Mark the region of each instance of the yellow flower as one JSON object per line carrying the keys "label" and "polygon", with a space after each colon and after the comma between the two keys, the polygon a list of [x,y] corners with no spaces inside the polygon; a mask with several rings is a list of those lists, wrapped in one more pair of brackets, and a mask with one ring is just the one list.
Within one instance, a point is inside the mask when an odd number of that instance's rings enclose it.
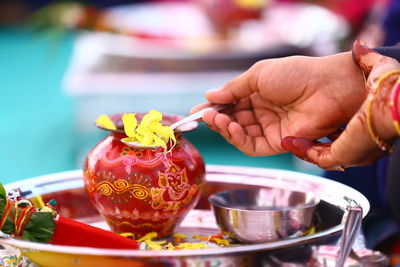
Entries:
{"label": "yellow flower", "polygon": [[173,130],[168,126],[164,126],[161,124],[162,118],[162,114],[155,110],[151,110],[148,114],[144,115],[139,125],[138,124],[134,113],[127,113],[123,115],[122,119],[124,127],[125,134],[129,137],[121,139],[122,141],[129,142],[137,142],[144,146],[160,146],[166,149],[168,141],[172,140],[175,145],[176,143],[176,139]]}

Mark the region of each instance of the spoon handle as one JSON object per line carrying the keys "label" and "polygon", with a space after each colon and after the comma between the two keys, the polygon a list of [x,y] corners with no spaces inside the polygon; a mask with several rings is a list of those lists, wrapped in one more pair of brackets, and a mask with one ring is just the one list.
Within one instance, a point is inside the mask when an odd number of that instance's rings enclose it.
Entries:
{"label": "spoon handle", "polygon": [[187,123],[201,118],[204,114],[206,112],[210,110],[220,111],[221,110],[224,108],[226,108],[226,105],[212,105],[214,106],[207,107],[196,112],[170,125],[170,127],[173,131],[174,130],[180,126]]}
{"label": "spoon handle", "polygon": [[346,260],[349,255],[354,243],[354,242],[361,227],[362,219],[362,209],[359,205],[354,207],[349,207],[348,214],[344,225],[340,247],[338,258],[336,263],[336,267],[343,267]]}

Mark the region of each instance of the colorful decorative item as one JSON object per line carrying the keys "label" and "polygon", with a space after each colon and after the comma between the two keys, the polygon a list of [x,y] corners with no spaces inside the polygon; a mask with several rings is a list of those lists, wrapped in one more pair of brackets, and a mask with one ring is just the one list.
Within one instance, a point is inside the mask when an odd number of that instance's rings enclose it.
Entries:
{"label": "colorful decorative item", "polygon": [[39,267],[38,265],[32,262],[32,261],[22,254],[20,249],[5,245],[0,246],[0,266],[5,267]]}
{"label": "colorful decorative item", "polygon": [[[4,188],[0,183],[0,233],[20,239],[38,242],[49,243],[53,235],[55,227],[55,223],[52,214],[47,212],[38,212],[35,207],[32,206],[28,200],[21,199],[18,192],[12,192],[6,193]],[[6,197],[8,196],[13,196],[10,198]]]}
{"label": "colorful decorative item", "polygon": [[[32,205],[30,201],[21,198],[18,192],[11,191],[7,193],[0,182],[0,238],[15,238],[33,242],[48,243],[56,245],[63,245],[87,247],[104,248],[138,249],[140,244],[136,241],[108,231],[66,218],[57,214],[57,204],[54,200],[50,200],[44,208],[38,209]],[[6,197],[11,195],[11,198]]]}
{"label": "colorful decorative item", "polygon": [[[97,120],[97,126],[102,129],[108,130],[112,133],[95,146],[89,153],[84,165],[84,183],[90,199],[105,219],[113,232],[121,234],[133,234],[134,238],[138,239],[151,232],[156,232],[159,238],[171,235],[174,228],[197,202],[204,183],[205,171],[204,162],[200,154],[194,146],[178,132],[171,136],[169,131],[162,127],[169,125],[178,120],[179,116],[164,116],[162,119],[156,111],[152,111],[148,114],[139,114],[131,115],[117,114],[107,118],[103,116]],[[128,138],[134,138],[139,133],[147,132],[151,127],[144,128],[142,121],[148,121],[147,125],[152,125],[153,132],[151,136],[141,135],[139,139],[146,140],[152,136],[154,141],[147,143],[153,147],[131,147],[122,142],[121,139]],[[196,128],[197,123],[185,128],[189,130]],[[132,124],[132,128],[123,130],[127,125]],[[165,145],[161,144],[158,136],[162,139]]]}

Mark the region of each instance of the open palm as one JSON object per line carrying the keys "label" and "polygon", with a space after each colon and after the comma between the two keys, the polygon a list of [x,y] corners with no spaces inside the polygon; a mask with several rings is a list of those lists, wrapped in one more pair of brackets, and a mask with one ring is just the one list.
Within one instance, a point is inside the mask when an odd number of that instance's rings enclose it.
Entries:
{"label": "open palm", "polygon": [[[351,53],[343,53],[332,56],[319,58],[307,57],[292,57],[260,61],[244,73],[217,90],[208,91],[206,97],[209,102],[219,104],[235,104],[232,108],[222,113],[210,111],[203,116],[203,121],[207,123],[210,128],[218,132],[229,142],[245,153],[252,156],[270,155],[285,152],[281,146],[281,139],[286,136],[299,136],[312,140],[333,134],[354,115],[364,100],[366,95],[363,78],[360,71],[352,61]],[[196,111],[208,103],[195,107],[192,112]]]}

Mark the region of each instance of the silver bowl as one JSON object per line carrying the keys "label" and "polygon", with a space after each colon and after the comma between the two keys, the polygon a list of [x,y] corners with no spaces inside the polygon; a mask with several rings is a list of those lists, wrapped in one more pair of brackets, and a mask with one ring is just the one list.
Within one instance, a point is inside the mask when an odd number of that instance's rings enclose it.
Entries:
{"label": "silver bowl", "polygon": [[240,242],[252,244],[270,242],[303,235],[312,228],[313,220],[313,214],[320,200],[313,194],[274,188],[248,188],[244,189],[225,191],[214,194],[209,197],[209,201],[215,214],[216,220],[221,230],[233,238],[239,240]]}

